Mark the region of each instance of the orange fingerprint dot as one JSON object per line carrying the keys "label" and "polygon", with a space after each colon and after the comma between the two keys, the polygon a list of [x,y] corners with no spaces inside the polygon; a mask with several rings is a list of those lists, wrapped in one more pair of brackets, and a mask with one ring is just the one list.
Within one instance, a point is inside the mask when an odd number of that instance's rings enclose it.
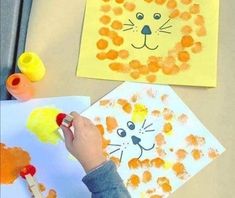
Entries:
{"label": "orange fingerprint dot", "polygon": [[112,131],[118,127],[118,125],[117,120],[113,117],[109,116],[107,117],[106,118],[107,131],[111,133],[112,132],[114,132]]}
{"label": "orange fingerprint dot", "polygon": [[168,75],[172,74],[173,68],[173,66],[171,65],[164,65],[162,68],[162,72],[167,75]]}
{"label": "orange fingerprint dot", "polygon": [[187,35],[188,33],[189,35],[192,31],[192,29],[189,25],[185,25],[187,26],[184,26],[181,30],[182,33]]}
{"label": "orange fingerprint dot", "polygon": [[133,103],[137,102],[138,98],[139,100],[139,95],[138,94],[134,94],[131,98],[131,100]]}
{"label": "orange fingerprint dot", "polygon": [[117,35],[114,39],[113,37],[113,44],[117,46],[119,46],[123,44],[124,40],[122,37],[118,36]]}
{"label": "orange fingerprint dot", "polygon": [[114,163],[118,168],[120,166],[120,162],[119,158],[113,156],[109,159],[112,160]]}
{"label": "orange fingerprint dot", "polygon": [[198,53],[202,51],[202,43],[200,42],[196,42],[192,48],[192,52],[194,53]]}
{"label": "orange fingerprint dot", "polygon": [[114,63],[110,63],[109,66],[110,69],[114,71],[123,72],[125,71],[125,65],[121,63],[115,62]]}
{"label": "orange fingerprint dot", "polygon": [[111,39],[113,39],[117,37],[119,35],[114,31],[109,31],[108,35],[107,36]]}
{"label": "orange fingerprint dot", "polygon": [[99,53],[95,56],[100,60],[105,60],[106,58],[106,53],[104,52],[100,52],[102,53]]}
{"label": "orange fingerprint dot", "polygon": [[122,15],[123,11],[121,7],[114,7],[113,10],[114,14],[118,16],[121,15]]}
{"label": "orange fingerprint dot", "polygon": [[155,0],[155,3],[162,5],[163,4],[167,1],[165,0]]}
{"label": "orange fingerprint dot", "polygon": [[128,163],[128,167],[131,169],[136,169],[140,167],[141,167],[141,163],[139,159],[135,158],[131,159]]}
{"label": "orange fingerprint dot", "polygon": [[150,3],[154,0],[144,0],[145,2]]}
{"label": "orange fingerprint dot", "polygon": [[126,50],[120,50],[118,53],[119,57],[123,59],[125,59],[129,57],[129,52]]}
{"label": "orange fingerprint dot", "polygon": [[151,160],[151,165],[157,168],[159,168],[164,165],[164,160],[163,160],[160,158],[154,158],[156,159]]}
{"label": "orange fingerprint dot", "polygon": [[121,4],[122,2],[123,4],[124,0],[115,0],[117,4],[118,3]]}
{"label": "orange fingerprint dot", "polygon": [[99,30],[99,34],[103,36],[108,36],[110,31],[109,30],[108,28],[104,27],[103,27]]}
{"label": "orange fingerprint dot", "polygon": [[177,74],[180,70],[180,68],[176,65],[175,64],[172,68],[171,74]]}
{"label": "orange fingerprint dot", "polygon": [[134,79],[136,80],[137,79],[140,77],[140,72],[138,71],[134,71],[130,73],[130,76]]}
{"label": "orange fingerprint dot", "polygon": [[151,181],[152,177],[152,174],[148,171],[144,171],[143,176],[143,180],[141,180],[145,183],[149,183],[147,182]]}
{"label": "orange fingerprint dot", "polygon": [[123,26],[121,22],[116,20],[114,20],[111,25],[112,28],[118,30],[122,29]]}
{"label": "orange fingerprint dot", "polygon": [[165,137],[164,138],[163,134],[160,133],[156,135],[155,138],[156,143],[158,146],[162,146],[162,145],[166,144]]}
{"label": "orange fingerprint dot", "polygon": [[130,103],[125,103],[127,104],[123,105],[122,109],[127,113],[131,113],[132,109],[132,107]]}
{"label": "orange fingerprint dot", "polygon": [[188,70],[190,67],[191,66],[187,63],[182,63],[179,67],[180,70],[183,71]]}
{"label": "orange fingerprint dot", "polygon": [[129,62],[129,66],[133,69],[139,69],[141,66],[141,64],[139,60],[131,60],[133,61]]}
{"label": "orange fingerprint dot", "polygon": [[173,10],[171,14],[170,13],[169,18],[173,19],[174,18],[178,17],[180,15],[180,11],[178,9],[174,9],[176,10]]}
{"label": "orange fingerprint dot", "polygon": [[111,101],[109,100],[101,100],[99,103],[100,106],[105,106],[109,104],[110,104]]}
{"label": "orange fingerprint dot", "polygon": [[154,194],[155,195],[151,195],[150,198],[162,198],[162,196]]}
{"label": "orange fingerprint dot", "polygon": [[165,120],[171,120],[173,117],[173,111],[169,110],[171,109],[165,108],[164,108],[163,112],[163,116]]}
{"label": "orange fingerprint dot", "polygon": [[149,72],[148,67],[143,65],[142,66],[138,68],[138,69],[140,73],[140,74],[145,75],[147,75]]}
{"label": "orange fingerprint dot", "polygon": [[180,18],[184,20],[189,20],[191,18],[191,14],[188,12],[183,12],[182,14],[181,12]]}
{"label": "orange fingerprint dot", "polygon": [[160,61],[161,61],[162,58],[154,56],[150,56],[148,59],[148,63],[154,62],[157,63]]}
{"label": "orange fingerprint dot", "polygon": [[172,188],[170,184],[166,183],[165,183],[161,186],[163,191],[166,192],[171,192],[172,190]]}
{"label": "orange fingerprint dot", "polygon": [[184,160],[185,159],[187,154],[188,154],[184,149],[180,149],[176,151],[176,155],[179,161],[180,160]]}
{"label": "orange fingerprint dot", "polygon": [[182,51],[178,53],[178,58],[181,62],[185,62],[189,61],[190,57],[189,53],[186,51]]}
{"label": "orange fingerprint dot", "polygon": [[193,4],[190,8],[190,13],[194,14],[198,14],[200,11],[200,5],[198,4]]}
{"label": "orange fingerprint dot", "polygon": [[100,22],[106,25],[107,24],[111,21],[111,18],[109,16],[105,15],[100,18]]}
{"label": "orange fingerprint dot", "polygon": [[148,75],[146,78],[146,79],[149,83],[153,83],[156,82],[157,78],[156,79],[156,75],[151,74],[153,75]]}
{"label": "orange fingerprint dot", "polygon": [[[187,115],[183,113],[184,114],[182,114],[178,117],[178,121],[182,123],[183,124],[187,123],[188,119],[189,119]],[[184,63],[183,62],[183,64],[184,64]]]}
{"label": "orange fingerprint dot", "polygon": [[159,177],[157,180],[157,184],[160,186],[164,185],[162,184],[168,183],[169,185],[170,182],[168,178],[164,177]]}
{"label": "orange fingerprint dot", "polygon": [[150,72],[155,72],[159,71],[160,68],[157,62],[152,62],[148,63],[148,68]]}
{"label": "orange fingerprint dot", "polygon": [[123,106],[128,103],[128,101],[124,99],[118,99],[117,103],[121,105],[122,106]]}
{"label": "orange fingerprint dot", "polygon": [[207,34],[206,30],[207,29],[203,26],[199,28],[196,32],[198,36],[205,36]]}
{"label": "orange fingerprint dot", "polygon": [[110,140],[106,140],[106,139],[102,137],[102,148],[104,149],[110,144]]}
{"label": "orange fingerprint dot", "polygon": [[212,159],[213,159],[217,158],[219,154],[217,150],[211,148],[208,152],[208,157]]}
{"label": "orange fingerprint dot", "polygon": [[205,21],[203,16],[199,15],[198,14],[194,22],[196,25],[201,25],[199,26],[204,25]]}
{"label": "orange fingerprint dot", "polygon": [[172,168],[176,175],[179,176],[180,176],[186,173],[186,172],[185,168],[183,164],[179,162],[178,162],[174,164]]}
{"label": "orange fingerprint dot", "polygon": [[177,2],[174,0],[168,0],[167,5],[167,6],[169,9],[173,9],[177,7]]}
{"label": "orange fingerprint dot", "polygon": [[193,149],[191,153],[193,158],[195,159],[193,160],[199,160],[202,156],[202,155],[201,151],[197,149]]}
{"label": "orange fingerprint dot", "polygon": [[144,168],[149,168],[150,166],[150,160],[148,159],[144,159],[146,160],[141,161],[141,167]]}
{"label": "orange fingerprint dot", "polygon": [[165,125],[164,123],[163,131],[166,133],[170,133],[168,132],[172,131],[173,128],[171,123],[167,123]]}
{"label": "orange fingerprint dot", "polygon": [[118,58],[118,52],[114,50],[109,50],[106,55],[107,58],[111,60],[114,60]]}
{"label": "orange fingerprint dot", "polygon": [[109,12],[111,10],[111,6],[109,5],[105,5],[101,6],[101,11],[104,12]]}
{"label": "orange fingerprint dot", "polygon": [[129,11],[134,11],[136,7],[137,6],[133,3],[127,2],[124,4],[124,7]]}
{"label": "orange fingerprint dot", "polygon": [[132,186],[133,187],[138,187],[140,183],[140,180],[138,176],[136,175],[132,175],[128,180],[128,185]]}
{"label": "orange fingerprint dot", "polygon": [[100,124],[96,125],[96,126],[102,136],[104,133],[104,128],[102,124]]}
{"label": "orange fingerprint dot", "polygon": [[106,40],[102,39],[101,39],[96,43],[98,44],[96,44],[98,49],[102,50],[108,47],[108,42]]}
{"label": "orange fingerprint dot", "polygon": [[160,111],[158,110],[153,110],[151,113],[152,116],[158,117],[160,115]]}
{"label": "orange fingerprint dot", "polygon": [[181,40],[181,43],[183,47],[191,47],[193,45],[194,41],[192,37],[193,36],[187,35],[185,36],[183,36]]}
{"label": "orange fingerprint dot", "polygon": [[181,0],[182,3],[187,5],[188,4],[192,3],[192,0]]}
{"label": "orange fingerprint dot", "polygon": [[105,2],[109,2],[111,0],[102,0]]}

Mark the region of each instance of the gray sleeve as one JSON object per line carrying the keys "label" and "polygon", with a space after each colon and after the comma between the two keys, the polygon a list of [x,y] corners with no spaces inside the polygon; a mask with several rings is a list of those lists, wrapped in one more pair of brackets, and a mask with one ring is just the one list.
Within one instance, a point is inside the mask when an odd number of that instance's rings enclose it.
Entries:
{"label": "gray sleeve", "polygon": [[130,196],[126,188],[123,183],[122,179],[121,178],[117,172],[115,164],[111,161],[107,161],[104,165],[93,171],[87,174],[82,180],[88,188],[89,190],[92,194],[92,198],[130,198]]}

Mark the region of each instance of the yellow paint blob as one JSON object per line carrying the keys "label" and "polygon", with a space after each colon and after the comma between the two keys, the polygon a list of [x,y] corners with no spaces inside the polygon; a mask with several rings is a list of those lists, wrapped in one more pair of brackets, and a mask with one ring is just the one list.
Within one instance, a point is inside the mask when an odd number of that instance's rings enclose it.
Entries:
{"label": "yellow paint blob", "polygon": [[165,161],[163,167],[163,168],[167,170],[172,168],[173,164],[173,163]]}
{"label": "yellow paint blob", "polygon": [[134,108],[132,115],[132,121],[135,123],[140,123],[144,121],[145,120],[148,113],[148,109],[145,105],[141,104],[136,104],[135,103]]}
{"label": "yellow paint blob", "polygon": [[58,128],[57,124],[56,123],[56,117],[61,111],[58,109],[51,107],[45,107],[41,108],[38,108],[32,111],[28,118],[26,127],[27,127],[28,130],[37,136],[37,137],[40,141],[45,143],[56,144],[60,138],[58,134],[56,132]]}

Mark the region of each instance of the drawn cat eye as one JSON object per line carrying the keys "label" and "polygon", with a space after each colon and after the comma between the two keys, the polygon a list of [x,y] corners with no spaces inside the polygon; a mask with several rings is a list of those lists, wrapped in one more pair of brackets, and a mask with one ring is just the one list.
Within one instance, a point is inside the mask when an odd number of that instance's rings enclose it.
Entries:
{"label": "drawn cat eye", "polygon": [[138,20],[142,20],[144,18],[144,14],[140,12],[139,11],[136,15],[136,17]]}
{"label": "drawn cat eye", "polygon": [[132,121],[128,121],[127,124],[127,125],[130,130],[134,130],[135,129],[135,125]]}
{"label": "drawn cat eye", "polygon": [[159,20],[161,18],[161,14],[159,13],[155,13],[153,16],[153,17],[155,20]]}
{"label": "drawn cat eye", "polygon": [[117,130],[117,134],[121,137],[125,137],[126,135],[126,131],[124,129],[120,128]]}

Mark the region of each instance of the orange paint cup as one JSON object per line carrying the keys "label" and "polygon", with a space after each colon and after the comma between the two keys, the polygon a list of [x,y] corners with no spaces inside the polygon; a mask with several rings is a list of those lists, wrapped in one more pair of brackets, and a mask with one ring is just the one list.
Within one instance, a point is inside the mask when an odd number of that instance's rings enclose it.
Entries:
{"label": "orange paint cup", "polygon": [[17,99],[17,100],[22,101],[26,101],[32,98],[34,94],[34,89],[32,84],[28,78],[23,74],[19,73],[15,73],[8,77],[7,81],[6,82],[6,87],[9,93]]}

